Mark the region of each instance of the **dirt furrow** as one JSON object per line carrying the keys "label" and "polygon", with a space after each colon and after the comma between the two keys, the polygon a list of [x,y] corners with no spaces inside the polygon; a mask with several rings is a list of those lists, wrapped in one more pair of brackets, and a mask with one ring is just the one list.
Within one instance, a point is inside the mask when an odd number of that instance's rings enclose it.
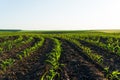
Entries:
{"label": "dirt furrow", "polygon": [[5,42],[3,41],[14,40],[18,38],[18,36],[7,36],[5,37],[0,37],[0,43]]}
{"label": "dirt furrow", "polygon": [[9,68],[6,72],[4,76],[1,76],[5,78],[2,80],[40,80],[41,75],[42,76],[46,69],[45,70],[46,66],[45,62],[46,58],[46,53],[52,52],[51,51],[53,47],[53,43],[51,39],[46,39],[42,47],[40,48],[30,56],[26,58],[25,58],[21,61],[19,61],[12,66],[14,67]]}
{"label": "dirt furrow", "polygon": [[[0,55],[0,61],[4,60],[8,58],[18,58],[16,57],[17,53],[18,53],[23,50],[32,46],[37,42],[40,41],[36,38],[34,38],[34,40],[27,44],[22,45],[18,47],[17,47],[14,45],[13,49],[9,50],[11,51],[4,52],[1,54]],[[26,39],[25,38],[25,40],[26,40]],[[17,44],[16,43],[16,45],[17,45]]]}
{"label": "dirt furrow", "polygon": [[66,64],[65,65],[61,73],[62,77],[61,75],[61,80],[106,80],[108,79],[104,78],[104,74],[97,68],[95,64],[94,65],[91,61],[87,61],[90,59],[88,59],[84,56],[82,55],[85,54],[81,52],[83,51],[79,52],[73,45],[72,47],[71,43],[65,40],[61,40],[62,44],[62,47],[63,51],[61,55],[60,63]]}
{"label": "dirt furrow", "polygon": [[110,52],[100,47],[85,41],[81,40],[79,40],[81,44],[90,48],[91,48],[91,50],[95,51],[97,54],[98,52],[98,54],[103,56],[103,65],[110,68],[111,71],[115,70],[119,70],[120,72],[120,62],[119,64],[120,60],[120,57],[114,53],[110,53]]}

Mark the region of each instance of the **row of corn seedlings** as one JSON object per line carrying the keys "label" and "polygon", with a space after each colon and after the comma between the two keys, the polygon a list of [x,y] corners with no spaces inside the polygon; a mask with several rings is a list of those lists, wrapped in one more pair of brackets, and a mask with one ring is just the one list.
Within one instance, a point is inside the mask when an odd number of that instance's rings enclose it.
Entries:
{"label": "row of corn seedlings", "polygon": [[[111,70],[107,65],[107,68],[104,64],[104,70],[106,74],[106,78],[108,78],[110,80],[120,80],[120,71],[116,70],[112,70],[111,72]],[[88,42],[95,45],[103,48],[110,51],[114,52],[114,48],[117,48],[114,46],[107,45],[110,44],[111,43],[112,44],[116,44],[116,41],[115,43],[113,42],[114,43],[108,42],[108,44],[106,42],[106,44],[103,43],[98,41],[86,40]],[[119,53],[115,53],[118,55],[120,55]],[[117,43],[118,45],[120,44],[118,43]],[[109,40],[109,39],[108,38],[108,40]],[[118,50],[119,52],[119,49]]]}
{"label": "row of corn seedlings", "polygon": [[70,38],[63,38],[75,44],[80,48],[82,49],[83,53],[84,53],[94,61],[95,61],[100,64],[102,64],[103,60],[103,57],[100,55],[99,55],[91,50],[90,48],[83,45],[78,41],[74,39]]}
{"label": "row of corn seedlings", "polygon": [[95,54],[94,53],[90,48],[85,46],[81,44],[80,43],[80,42],[74,39],[70,38],[63,38],[75,44],[80,48],[84,51],[83,52],[95,62],[96,62],[101,66],[102,66],[106,74],[106,78],[110,79],[111,80],[116,80],[114,79],[119,80],[120,80],[120,72],[117,70],[110,71],[109,67],[106,67],[106,65],[103,65],[103,57],[101,55]]}
{"label": "row of corn seedlings", "polygon": [[1,54],[6,51],[10,51],[14,46],[15,45],[23,40],[23,37],[21,35],[19,38],[12,41],[13,40],[9,40],[2,43],[0,43],[0,54]]}
{"label": "row of corn seedlings", "polygon": [[29,55],[31,54],[43,45],[45,39],[43,37],[39,37],[40,41],[34,44],[35,45],[31,47],[26,49],[21,52],[20,51],[17,55],[20,60],[22,60],[23,57],[31,56]]}
{"label": "row of corn seedlings", "polygon": [[[33,46],[29,48],[24,49],[23,51],[17,54],[16,53],[16,57],[17,57],[21,60],[24,58],[22,57],[27,57],[28,56],[33,52],[43,45],[44,41],[44,38],[42,37],[38,37],[42,40],[40,41]],[[9,59],[2,60],[0,64],[0,68],[4,71],[6,71],[7,67],[9,67],[13,64],[15,64],[13,63],[17,60],[13,58],[7,58]],[[24,44],[28,43],[33,40],[33,37],[30,37],[27,41],[23,41],[23,45]]]}
{"label": "row of corn seedlings", "polygon": [[[17,44],[13,47],[16,47],[13,49],[18,48],[16,49],[20,48],[22,48],[20,47],[26,44],[30,44],[29,43],[33,42],[34,38],[32,37],[29,38],[25,40],[23,40],[19,43],[15,43]],[[8,56],[9,57],[4,58],[6,57],[0,59],[0,61],[3,60],[3,62],[6,58],[10,57]],[[15,56],[17,54],[17,52],[13,52],[12,51],[12,56],[13,54],[14,53]],[[3,53],[3,55],[4,57],[4,54],[9,55],[5,53]],[[18,51],[20,51],[19,49]],[[22,51],[22,50],[21,49],[21,51]],[[2,58],[2,55],[1,56]]]}
{"label": "row of corn seedlings", "polygon": [[71,34],[73,35],[61,35],[59,36],[69,37],[75,39],[80,39],[85,41],[92,42],[97,45],[98,45],[103,48],[118,55],[120,55],[120,42],[119,44],[120,40],[120,37],[119,37],[115,35],[111,35],[107,36],[107,34],[101,34],[103,35],[96,34],[92,35],[91,33],[91,35],[87,34],[88,35],[83,34],[85,35],[75,34],[76,35]]}
{"label": "row of corn seedlings", "polygon": [[17,46],[17,48],[21,46],[22,45],[27,44],[33,41],[34,39],[32,36],[31,37],[27,38],[29,39],[23,40],[15,45],[16,48]]}
{"label": "row of corn seedlings", "polygon": [[40,80],[55,80],[56,75],[59,80],[60,76],[59,72],[57,72],[57,70],[61,70],[60,67],[61,66],[64,64],[60,64],[59,61],[61,54],[61,49],[62,51],[61,46],[61,44],[59,40],[55,38],[51,38],[54,42],[55,46],[54,44],[54,47],[50,53],[45,56],[47,56],[47,60],[45,61],[49,66],[50,67],[49,70],[46,71],[43,75]]}
{"label": "row of corn seedlings", "polygon": [[[85,40],[86,41],[97,46],[102,47],[104,49],[108,50],[108,51],[112,52],[118,55],[120,55],[120,43],[119,43],[119,40],[113,41],[113,39],[111,38],[107,40],[107,42],[106,43],[103,43],[99,41],[94,41],[94,40]],[[84,40],[84,39],[83,40]]]}
{"label": "row of corn seedlings", "polygon": [[0,43],[2,43],[9,40],[14,40],[18,38],[19,37],[14,35],[8,36],[9,35],[5,36],[0,36]]}

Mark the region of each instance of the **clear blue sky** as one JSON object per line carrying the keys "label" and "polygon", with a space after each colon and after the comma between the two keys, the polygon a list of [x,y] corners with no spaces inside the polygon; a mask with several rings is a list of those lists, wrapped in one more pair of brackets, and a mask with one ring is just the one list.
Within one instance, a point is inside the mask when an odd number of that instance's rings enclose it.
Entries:
{"label": "clear blue sky", "polygon": [[120,29],[120,0],[0,0],[0,29],[20,29],[41,30],[69,30],[94,29]]}

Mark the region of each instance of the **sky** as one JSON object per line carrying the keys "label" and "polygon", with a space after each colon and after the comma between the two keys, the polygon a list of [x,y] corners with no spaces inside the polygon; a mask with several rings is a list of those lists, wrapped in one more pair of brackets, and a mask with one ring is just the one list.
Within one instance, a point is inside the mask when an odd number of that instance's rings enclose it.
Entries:
{"label": "sky", "polygon": [[120,29],[120,0],[0,0],[0,29],[13,29],[32,30],[82,30],[101,29]]}

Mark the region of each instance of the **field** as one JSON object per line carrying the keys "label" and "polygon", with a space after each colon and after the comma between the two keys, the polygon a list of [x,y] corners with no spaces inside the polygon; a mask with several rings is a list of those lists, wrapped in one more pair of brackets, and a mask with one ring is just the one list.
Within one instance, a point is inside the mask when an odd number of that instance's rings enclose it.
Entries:
{"label": "field", "polygon": [[54,31],[42,31],[44,32],[36,31],[13,31],[15,32],[9,31],[1,31],[0,34],[0,80],[120,80],[120,33],[104,33],[104,31]]}

